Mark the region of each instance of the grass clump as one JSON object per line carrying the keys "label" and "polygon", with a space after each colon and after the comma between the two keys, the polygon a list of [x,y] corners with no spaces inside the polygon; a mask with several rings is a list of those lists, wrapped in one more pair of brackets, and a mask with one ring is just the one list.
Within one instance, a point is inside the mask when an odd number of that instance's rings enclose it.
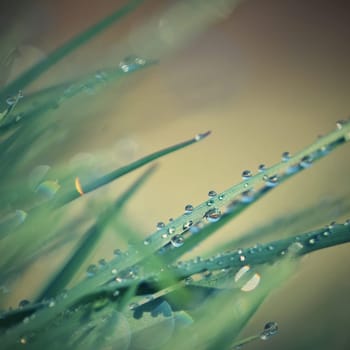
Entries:
{"label": "grass clump", "polygon": [[[350,122],[339,121],[336,128],[293,155],[283,152],[281,161],[269,167],[261,165],[257,174],[244,169],[241,182],[219,193],[209,190],[207,200],[196,206],[186,205],[183,214],[167,223],[159,222],[154,232],[141,240],[121,215],[125,206],[155,171],[157,167],[152,163],[112,204],[101,195],[101,188],[166,155],[205,140],[211,132],[199,133],[189,139],[150,154],[104,174],[89,178],[89,166],[36,166],[44,149],[52,147],[62,139],[59,134],[51,137],[58,123],[57,112],[75,98],[84,98],[86,93],[97,94],[111,84],[158,63],[158,57],[146,58],[133,55],[127,57],[114,67],[98,71],[75,80],[55,85],[27,95],[24,89],[37,80],[45,71],[105,29],[136,9],[143,1],[130,1],[123,7],[66,43],[0,90],[0,157],[3,167],[1,172],[0,239],[0,284],[3,292],[32,263],[72,239],[77,242],[69,255],[48,279],[41,281],[32,300],[22,300],[17,307],[6,309],[0,314],[0,333],[2,349],[42,349],[49,346],[53,349],[188,349],[226,349],[239,348],[255,340],[267,340],[278,332],[278,323],[268,319],[261,331],[242,340],[239,335],[248,322],[269,295],[295,273],[300,256],[350,241],[350,224],[333,222],[325,227],[322,217],[309,215],[305,210],[256,229],[222,247],[216,247],[190,259],[183,257],[256,202],[289,179],[346,144],[350,137]],[[121,227],[121,239],[129,245],[124,251],[116,249],[114,259],[92,263],[93,252],[110,228]],[[196,23],[197,29],[218,15],[207,1],[191,1],[192,6],[203,6],[206,10]],[[282,237],[280,232],[286,221],[301,218],[297,232],[288,232]],[[81,213],[69,215],[82,197],[90,201],[91,207]],[[333,203],[344,202],[336,217],[328,217],[332,221],[348,213],[348,200],[335,199]],[[235,1],[219,1],[218,10],[225,11],[236,5]],[[63,128],[69,128],[72,120],[62,115]],[[80,276],[81,268],[88,264],[85,277]],[[24,178],[32,167],[29,186]],[[174,8],[168,16],[174,20]],[[326,213],[329,206],[317,210]],[[91,210],[95,215],[91,220]]]}

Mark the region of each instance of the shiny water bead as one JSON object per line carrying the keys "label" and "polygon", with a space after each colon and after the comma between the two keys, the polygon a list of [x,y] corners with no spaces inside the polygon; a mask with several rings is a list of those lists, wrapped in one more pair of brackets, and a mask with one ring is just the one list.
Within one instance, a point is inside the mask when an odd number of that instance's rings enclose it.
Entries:
{"label": "shiny water bead", "polygon": [[117,248],[118,249],[115,249],[113,253],[115,257],[120,257],[122,255],[122,251],[121,250]]}
{"label": "shiny water bead", "polygon": [[216,197],[217,196],[217,192],[213,191],[215,190],[211,190],[208,192],[208,196],[211,197]]}
{"label": "shiny water bead", "polygon": [[181,247],[184,243],[184,238],[180,235],[176,235],[170,240],[172,241],[170,241],[172,245],[176,248]]}
{"label": "shiny water bead", "polygon": [[150,238],[146,238],[143,242],[145,246],[146,244],[146,246],[150,244],[151,242]]}
{"label": "shiny water bead", "polygon": [[201,140],[209,135],[210,135],[211,131],[208,131],[204,133],[200,133],[196,135],[195,136],[195,141],[199,141]]}
{"label": "shiny water bead", "polygon": [[29,305],[30,303],[31,302],[25,299],[23,300],[21,300],[18,305],[20,309],[21,308],[22,308]]}
{"label": "shiny water bead", "polygon": [[350,224],[350,219],[347,219],[344,223],[345,226],[349,226]]}
{"label": "shiny water bead", "polygon": [[252,190],[247,190],[249,191],[245,191],[242,193],[241,202],[244,203],[249,203],[253,201],[254,199],[254,194]]}
{"label": "shiny water bead", "polygon": [[266,167],[265,164],[261,164],[258,166],[258,170],[260,173],[266,171]]}
{"label": "shiny water bead", "polygon": [[282,155],[282,161],[286,162],[287,161],[291,158],[290,152],[286,151],[287,152],[283,152]]}
{"label": "shiny water bead", "polygon": [[262,332],[260,336],[260,337],[262,340],[266,340],[270,338],[271,336],[275,335],[278,331],[278,324],[275,322],[269,322],[267,323],[266,323]]}
{"label": "shiny water bead", "polygon": [[213,203],[215,203],[213,199],[211,199],[206,202],[207,206],[211,206],[215,204]]}
{"label": "shiny water bead", "polygon": [[301,159],[300,164],[300,166],[303,168],[307,168],[311,166],[312,164],[312,160],[311,156],[305,156]]}
{"label": "shiny water bead", "polygon": [[171,234],[170,235],[175,233],[176,229],[174,226],[170,226],[172,227],[169,227],[167,231],[169,233],[167,234]]}
{"label": "shiny water bead", "polygon": [[243,180],[246,180],[250,178],[251,176],[252,178],[252,172],[249,170],[245,170],[241,173],[243,174],[241,175]]}
{"label": "shiny water bead", "polygon": [[48,180],[41,182],[37,187],[35,191],[37,193],[44,198],[48,200],[53,198],[58,190],[60,189],[60,185],[59,185],[58,181],[51,180]]}
{"label": "shiny water bead", "polygon": [[50,166],[46,165],[40,165],[38,166],[37,166],[33,169],[31,171],[28,178],[28,184],[30,189],[34,191],[37,187],[44,179],[50,169]]}
{"label": "shiny water bead", "polygon": [[333,220],[328,226],[327,224],[327,229],[330,230],[332,230],[336,224],[335,220],[334,222]]}
{"label": "shiny water bead", "polygon": [[146,64],[146,60],[143,58],[132,55],[125,57],[119,64],[119,66],[123,72],[130,72],[136,70],[142,66]]}
{"label": "shiny water bead", "polygon": [[207,221],[212,223],[215,222],[219,221],[221,217],[221,211],[219,209],[215,208],[212,209],[206,212],[204,216],[207,220]]}
{"label": "shiny water bead", "polygon": [[166,239],[168,237],[168,233],[166,232],[164,232],[161,236],[161,238]]}
{"label": "shiny water bead", "polygon": [[157,230],[160,230],[165,227],[165,226],[164,222],[158,222],[156,226]]}
{"label": "shiny water bead", "polygon": [[89,265],[86,271],[87,272],[87,276],[90,277],[94,276],[97,273],[98,269],[96,265],[92,264],[90,265]]}
{"label": "shiny water bead", "polygon": [[102,71],[98,71],[100,72],[96,72],[95,77],[98,80],[102,81],[106,81],[107,76],[106,72]]}
{"label": "shiny water bead", "polygon": [[277,175],[272,175],[274,176],[266,177],[264,178],[266,186],[269,187],[273,187],[277,186],[278,182],[278,180],[279,180]]}
{"label": "shiny water bead", "polygon": [[103,258],[99,260],[98,263],[101,268],[108,266],[107,265],[107,263],[105,259]]}
{"label": "shiny water bead", "polygon": [[314,238],[310,238],[308,242],[310,245],[314,245],[316,243],[316,239]]}
{"label": "shiny water bead", "polygon": [[134,310],[140,305],[138,303],[134,302],[132,303],[130,303],[129,306],[129,310]]}
{"label": "shiny water bead", "polygon": [[189,204],[188,203],[185,207],[185,214],[190,214],[192,213],[194,209],[193,205]]}
{"label": "shiny water bead", "polygon": [[247,258],[243,255],[240,255],[239,257],[239,261],[244,262],[246,259]]}
{"label": "shiny water bead", "polygon": [[187,222],[183,224],[183,230],[187,230],[193,225],[193,221],[191,220],[187,221]]}
{"label": "shiny water bead", "polygon": [[218,198],[220,201],[224,199],[225,198],[225,194],[220,194],[218,197]]}
{"label": "shiny water bead", "polygon": [[336,122],[336,126],[338,130],[341,130],[346,123],[347,125],[347,121],[345,120],[339,120]]}
{"label": "shiny water bead", "polygon": [[27,344],[27,338],[24,336],[22,336],[22,338],[21,336],[19,340],[20,344],[24,345]]}

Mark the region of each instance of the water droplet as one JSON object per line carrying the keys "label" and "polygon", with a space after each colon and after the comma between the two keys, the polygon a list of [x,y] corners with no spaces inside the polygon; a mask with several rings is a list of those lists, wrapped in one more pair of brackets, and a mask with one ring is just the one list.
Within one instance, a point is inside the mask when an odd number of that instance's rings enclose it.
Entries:
{"label": "water droplet", "polygon": [[115,249],[113,253],[115,257],[120,257],[122,255],[122,251],[121,250],[117,248],[118,249]]}
{"label": "water droplet", "polygon": [[287,151],[285,152],[283,152],[282,155],[282,161],[287,162],[291,157],[290,153]]}
{"label": "water droplet", "polygon": [[212,223],[215,222],[219,221],[221,217],[221,211],[219,209],[215,208],[212,209],[206,212],[204,216],[207,220],[207,221]]}
{"label": "water droplet", "polygon": [[328,230],[332,230],[336,224],[335,220],[334,222],[333,220],[327,227]]}
{"label": "water droplet", "polygon": [[107,76],[106,72],[102,71],[98,71],[100,72],[96,72],[95,77],[98,80],[102,81],[106,81]]}
{"label": "water droplet", "polygon": [[193,221],[191,220],[189,220],[189,221],[183,224],[183,230],[187,230],[193,225]]}
{"label": "water droplet", "polygon": [[219,200],[223,200],[225,196],[224,194],[220,194],[218,197]]}
{"label": "water droplet", "polygon": [[161,237],[161,238],[166,239],[168,237],[168,233],[166,232],[162,234]]}
{"label": "water droplet", "polygon": [[208,131],[204,133],[200,133],[196,135],[195,134],[195,139],[196,141],[200,141],[201,140],[209,135],[210,135],[211,131]]}
{"label": "water droplet", "polygon": [[103,268],[107,266],[107,263],[105,259],[103,258],[99,260],[98,263],[101,268]]}
{"label": "water droplet", "polygon": [[164,222],[158,222],[156,226],[157,230],[160,230],[165,227],[165,226]]}
{"label": "water droplet", "polygon": [[235,274],[234,278],[234,282],[239,284],[240,286],[241,291],[248,292],[253,290],[259,285],[261,278],[259,274],[252,271],[249,265],[245,265]]}
{"label": "water droplet", "polygon": [[30,303],[30,301],[23,299],[25,300],[22,300],[20,301],[18,306],[20,307],[18,308],[22,308],[29,305]]}
{"label": "water droplet", "polygon": [[266,323],[260,337],[262,340],[266,340],[270,338],[271,336],[275,335],[278,331],[278,324],[275,322],[269,322],[267,323]]}
{"label": "water droplet", "polygon": [[345,124],[347,124],[347,121],[345,120],[339,120],[336,122],[336,126],[338,130],[342,129]]}
{"label": "water droplet", "polygon": [[251,203],[254,199],[254,195],[252,190],[247,190],[249,191],[245,191],[242,193],[241,202],[244,203]]}
{"label": "water droplet", "polygon": [[185,214],[190,214],[192,213],[194,208],[193,205],[189,204],[188,203],[185,207]]}
{"label": "water droplet", "polygon": [[261,164],[258,166],[258,170],[260,173],[266,171],[266,167],[265,164]]}
{"label": "water droplet", "polygon": [[206,202],[207,206],[211,206],[215,204],[213,203],[215,203],[213,199],[211,199]]}
{"label": "water droplet", "polygon": [[310,238],[308,242],[310,245],[314,245],[316,242],[315,238]]}
{"label": "water droplet", "polygon": [[24,345],[27,344],[27,338],[24,336],[20,337],[20,341],[19,339],[20,344]]}
{"label": "water droplet", "polygon": [[122,283],[123,282],[123,278],[119,276],[115,278],[115,282],[118,283]]}
{"label": "water droplet", "polygon": [[240,255],[239,257],[239,261],[244,262],[246,259],[247,258],[243,255]]}
{"label": "water droplet", "polygon": [[146,244],[146,246],[150,244],[151,242],[150,238],[146,238],[143,242],[145,246]]}
{"label": "water droplet", "polygon": [[217,194],[214,190],[210,190],[208,193],[208,196],[211,197],[216,197],[217,195]]}
{"label": "water droplet", "polygon": [[312,164],[312,160],[311,156],[305,156],[301,159],[300,164],[300,166],[303,168],[307,168],[311,166]]}
{"label": "water droplet", "polygon": [[252,178],[252,172],[249,170],[245,170],[241,173],[243,174],[241,175],[243,180],[246,180],[250,178],[251,176]]}
{"label": "water droplet", "polygon": [[350,225],[350,219],[347,219],[344,223],[345,227],[346,226]]}
{"label": "water droplet", "polygon": [[272,175],[274,176],[266,177],[266,179],[264,175],[264,177],[265,183],[267,187],[273,187],[277,186],[278,182],[278,178],[277,175]]}
{"label": "water droplet", "polygon": [[177,229],[173,226],[171,227],[169,227],[168,230],[168,234],[174,234],[176,230]]}
{"label": "water droplet", "polygon": [[123,72],[131,72],[136,70],[143,66],[147,63],[145,59],[143,58],[132,55],[125,57],[119,64],[119,66]]}
{"label": "water droplet", "polygon": [[172,241],[170,241],[172,245],[176,248],[181,247],[184,243],[184,238],[180,235],[176,235],[170,240]]}
{"label": "water droplet", "polygon": [[97,273],[98,269],[96,265],[92,264],[90,265],[89,265],[86,271],[87,272],[87,276],[90,277],[94,276]]}
{"label": "water droplet", "polygon": [[138,303],[134,302],[129,304],[129,308],[130,310],[134,310],[140,305]]}
{"label": "water droplet", "polygon": [[54,300],[52,299],[51,299],[48,304],[48,307],[51,308],[55,306],[56,304]]}
{"label": "water droplet", "polygon": [[116,268],[113,268],[111,271],[112,275],[116,275],[118,271]]}

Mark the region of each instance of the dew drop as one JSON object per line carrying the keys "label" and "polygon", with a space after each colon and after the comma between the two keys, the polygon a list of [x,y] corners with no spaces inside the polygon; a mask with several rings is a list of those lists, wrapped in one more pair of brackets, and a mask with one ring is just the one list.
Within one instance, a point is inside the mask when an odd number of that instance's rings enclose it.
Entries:
{"label": "dew drop", "polygon": [[184,243],[184,238],[180,235],[176,235],[170,240],[172,241],[170,241],[172,245],[176,248],[181,247]]}
{"label": "dew drop", "polygon": [[20,337],[20,341],[19,339],[20,344],[24,345],[27,344],[27,338],[24,336]]}
{"label": "dew drop", "polygon": [[147,238],[143,241],[144,245],[148,246],[146,245],[148,245],[152,242],[151,241],[149,238]]}
{"label": "dew drop", "polygon": [[185,214],[190,214],[192,213],[194,209],[193,205],[189,204],[188,203],[185,207]]}
{"label": "dew drop", "polygon": [[241,173],[243,174],[241,175],[243,180],[246,180],[252,177],[252,172],[249,170],[245,170]]}
{"label": "dew drop", "polygon": [[30,173],[28,179],[28,184],[30,189],[34,191],[37,187],[44,179],[50,169],[50,166],[46,165],[38,165],[40,166],[36,166]]}
{"label": "dew drop", "polygon": [[258,170],[260,173],[266,171],[266,167],[265,164],[261,164],[258,166]]}
{"label": "dew drop", "polygon": [[117,248],[118,249],[115,249],[113,253],[115,257],[120,257],[122,255],[122,251],[121,250]]}
{"label": "dew drop", "polygon": [[254,195],[252,190],[247,190],[242,193],[241,202],[244,203],[251,203],[254,199]]}
{"label": "dew drop", "polygon": [[30,303],[30,301],[23,299],[25,300],[22,300],[20,301],[18,306],[20,307],[18,308],[24,308],[24,307],[29,305]]}
{"label": "dew drop", "polygon": [[213,199],[211,199],[206,202],[207,206],[211,206],[215,204],[213,203],[215,203]]}
{"label": "dew drop", "polygon": [[282,155],[282,161],[287,162],[291,157],[290,152],[286,151],[287,152],[283,152]]}
{"label": "dew drop", "polygon": [[300,164],[300,166],[303,168],[307,168],[311,166],[312,164],[312,158],[309,156],[305,156],[301,159]]}
{"label": "dew drop", "polygon": [[162,234],[161,237],[161,238],[166,239],[168,237],[168,233],[166,232]]}
{"label": "dew drop", "polygon": [[120,69],[124,72],[130,72],[134,71],[138,69],[146,64],[146,60],[143,58],[132,55],[125,57],[119,64]]}
{"label": "dew drop", "polygon": [[116,270],[118,269],[114,268],[111,270],[112,275],[116,275],[118,271]]}
{"label": "dew drop", "polygon": [[15,212],[16,222],[17,225],[23,224],[26,219],[28,215],[24,210],[17,209]]}
{"label": "dew drop", "polygon": [[243,255],[240,255],[239,257],[239,261],[244,262],[246,259],[247,258]]}
{"label": "dew drop", "polygon": [[88,266],[87,271],[86,269],[87,275],[88,277],[92,277],[97,273],[98,269],[96,265],[92,264]]}
{"label": "dew drop", "polygon": [[130,303],[129,306],[129,310],[134,310],[140,305],[138,303],[134,302],[132,303]]}
{"label": "dew drop", "polygon": [[346,123],[347,125],[347,121],[345,120],[339,120],[336,122],[336,126],[338,130],[341,130]]}
{"label": "dew drop", "polygon": [[214,198],[212,197],[216,197],[217,196],[217,192],[213,191],[215,190],[211,190],[208,192],[208,196]]}
{"label": "dew drop", "polygon": [[193,225],[193,221],[191,220],[187,221],[187,222],[183,224],[183,230],[187,230]]}
{"label": "dew drop", "polygon": [[278,332],[278,324],[275,322],[270,322],[266,323],[262,332],[260,336],[261,339],[263,340],[267,340]]}
{"label": "dew drop", "polygon": [[208,131],[204,133],[200,133],[196,135],[195,136],[195,141],[199,141],[208,136],[209,134],[210,136],[211,131]]}
{"label": "dew drop", "polygon": [[274,176],[266,177],[266,178],[264,177],[265,182],[267,187],[273,187],[277,186],[278,182],[278,178],[277,175],[272,175]]}
{"label": "dew drop", "polygon": [[218,198],[220,201],[224,199],[225,195],[224,194],[220,194],[218,197]]}
{"label": "dew drop", "polygon": [[313,238],[310,238],[308,242],[310,245],[314,245],[316,242],[317,241]]}
{"label": "dew drop", "polygon": [[107,263],[105,259],[103,258],[99,260],[98,263],[101,268],[103,268],[107,266]]}
{"label": "dew drop", "polygon": [[333,220],[327,227],[328,230],[332,230],[336,224],[335,220],[334,222]]}
{"label": "dew drop", "polygon": [[158,222],[156,226],[157,230],[160,230],[165,227],[165,226],[164,222]]}
{"label": "dew drop", "polygon": [[345,226],[349,226],[350,224],[350,219],[347,219],[344,223]]}
{"label": "dew drop", "polygon": [[204,216],[207,220],[207,221],[212,223],[215,222],[219,221],[221,217],[221,211],[219,209],[215,208],[212,209],[206,212]]}
{"label": "dew drop", "polygon": [[168,230],[168,234],[170,234],[170,235],[175,233],[176,229],[173,225],[172,227],[169,227]]}

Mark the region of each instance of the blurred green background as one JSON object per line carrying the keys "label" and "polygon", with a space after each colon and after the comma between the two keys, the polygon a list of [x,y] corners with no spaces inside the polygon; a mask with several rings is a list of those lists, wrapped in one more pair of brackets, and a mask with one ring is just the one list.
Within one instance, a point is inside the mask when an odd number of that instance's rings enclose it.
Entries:
{"label": "blurred green background", "polygon": [[[204,200],[209,189],[221,191],[240,180],[241,170],[248,169],[256,170],[259,163],[272,164],[279,161],[282,151],[295,152],[335,126],[335,121],[348,117],[350,109],[350,2],[345,0],[245,0],[231,13],[221,6],[209,5],[210,22],[199,13],[191,14],[193,21],[182,15],[189,10],[177,1],[163,1],[147,1],[130,16],[55,66],[29,89],[34,90],[116,64],[125,56],[132,53],[151,58],[160,58],[160,64],[133,75],[83,104],[71,104],[56,113],[69,113],[71,119],[70,130],[60,147],[50,149],[42,156],[41,163],[67,162],[76,154],[82,152],[97,154],[103,164],[112,169],[118,162],[123,163],[204,131],[212,130],[213,134],[208,140],[160,160],[161,167],[128,206],[127,218],[145,234],[154,230],[155,223],[180,214],[186,203],[197,204]],[[269,341],[248,345],[246,349],[346,349],[350,347],[349,322],[349,247],[345,245],[317,253],[302,260],[296,276],[273,294],[256,315],[244,333],[249,336],[259,330],[266,321],[274,320],[280,323],[280,334]],[[63,0],[23,0],[18,2],[2,1],[0,32],[1,56],[17,47],[17,53],[12,66],[0,80],[2,84],[65,41],[120,6],[123,1]],[[212,244],[229,239],[259,224],[330,198],[349,193],[349,146],[345,146],[264,198],[207,243]],[[45,264],[34,264],[11,297],[13,304],[35,289],[35,275],[48,273]],[[112,198],[136,177],[137,173],[110,186],[105,195]],[[97,254],[111,256],[110,244],[105,244]]]}

